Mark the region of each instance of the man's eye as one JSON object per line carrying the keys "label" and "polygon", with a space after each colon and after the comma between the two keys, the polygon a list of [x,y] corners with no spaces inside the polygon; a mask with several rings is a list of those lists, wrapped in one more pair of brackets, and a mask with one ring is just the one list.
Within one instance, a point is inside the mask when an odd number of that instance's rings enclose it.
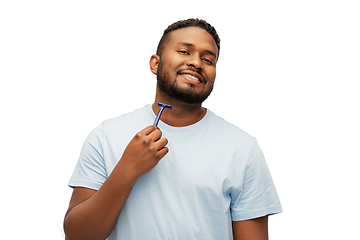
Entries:
{"label": "man's eye", "polygon": [[179,51],[178,52],[178,53],[185,54],[189,54],[187,51],[181,50]]}
{"label": "man's eye", "polygon": [[205,59],[207,58],[203,59],[204,61],[212,65],[214,63],[209,59]]}

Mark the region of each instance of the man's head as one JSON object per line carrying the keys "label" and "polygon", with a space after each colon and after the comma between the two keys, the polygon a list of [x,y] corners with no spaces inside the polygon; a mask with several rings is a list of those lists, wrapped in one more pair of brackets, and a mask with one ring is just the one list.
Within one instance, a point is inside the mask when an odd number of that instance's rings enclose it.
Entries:
{"label": "man's head", "polygon": [[214,28],[209,24],[202,20],[192,19],[180,21],[171,25],[165,30],[164,34],[159,43],[157,54],[152,56],[150,62],[151,71],[157,75],[157,85],[159,93],[166,97],[183,102],[191,104],[201,104],[210,94],[212,90],[216,75],[216,67],[219,51],[219,38]]}
{"label": "man's head", "polygon": [[175,30],[188,27],[198,27],[203,29],[207,31],[213,38],[215,42],[218,49],[218,52],[217,57],[219,56],[220,46],[220,39],[214,27],[208,23],[204,20],[195,19],[191,18],[192,19],[182,20],[178,21],[170,25],[165,29],[162,37],[158,45],[156,54],[159,56],[162,54],[164,45],[167,41],[169,38],[170,33]]}

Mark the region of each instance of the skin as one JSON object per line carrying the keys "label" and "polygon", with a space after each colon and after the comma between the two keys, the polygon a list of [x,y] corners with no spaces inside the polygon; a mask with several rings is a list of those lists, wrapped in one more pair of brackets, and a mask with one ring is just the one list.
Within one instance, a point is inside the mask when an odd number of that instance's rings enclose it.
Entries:
{"label": "skin", "polygon": [[[80,239],[106,239],[114,228],[120,213],[137,179],[142,175],[152,170],[157,164],[168,152],[167,144],[169,140],[161,137],[163,132],[157,127],[149,126],[137,133],[127,146],[120,160],[108,178],[98,191],[78,187],[74,188],[67,213],[64,220],[64,229],[67,240]],[[209,94],[213,87],[216,75],[216,64],[218,52],[215,42],[209,33],[198,27],[189,27],[173,31],[160,56],[152,55],[150,61],[150,70],[155,74],[164,74],[168,84],[174,84],[179,91],[183,91],[193,94]],[[172,105],[172,110],[164,111],[160,120],[171,126],[182,127],[196,123],[204,117],[206,112],[200,103],[188,103],[170,96],[157,87],[155,98],[152,108],[155,114],[160,110],[156,102],[161,102]],[[268,218],[264,217],[243,221],[234,221],[232,225],[235,240],[268,240]],[[185,74],[197,77],[200,81],[195,80]],[[158,67],[161,62],[161,69]]]}

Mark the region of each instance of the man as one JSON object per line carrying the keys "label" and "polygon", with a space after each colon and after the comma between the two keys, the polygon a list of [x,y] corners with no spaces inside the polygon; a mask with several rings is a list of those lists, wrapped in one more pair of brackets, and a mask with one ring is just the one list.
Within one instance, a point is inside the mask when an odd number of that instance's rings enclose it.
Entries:
{"label": "man", "polygon": [[[202,107],[202,103],[212,91],[216,74],[216,64],[219,56],[220,40],[214,28],[204,20],[188,19],[170,25],[160,41],[156,55],[151,56],[150,69],[157,77],[157,84],[155,102],[133,112],[104,122],[89,135],[84,144],[79,160],[69,184],[74,189],[64,223],[66,239],[121,239],[130,240],[157,239],[202,239],[206,240],[219,239],[263,240],[268,239],[268,215],[281,212],[281,206],[267,166],[256,139],[218,117],[209,110]],[[151,126],[159,109],[158,102],[172,105],[172,109],[165,110],[157,127]]]}

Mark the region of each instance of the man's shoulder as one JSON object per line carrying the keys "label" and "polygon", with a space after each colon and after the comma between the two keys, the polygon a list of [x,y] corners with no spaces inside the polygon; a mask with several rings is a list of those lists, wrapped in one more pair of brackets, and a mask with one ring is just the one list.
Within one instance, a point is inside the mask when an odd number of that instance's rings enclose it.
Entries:
{"label": "man's shoulder", "polygon": [[111,126],[113,125],[118,126],[122,123],[124,124],[129,123],[133,123],[140,120],[144,120],[144,119],[147,115],[147,109],[149,105],[146,105],[142,107],[131,111],[131,112],[124,113],[118,116],[111,118],[109,118],[104,121],[103,122],[104,125]]}
{"label": "man's shoulder", "polygon": [[120,115],[116,117],[106,119],[100,124],[92,130],[91,135],[102,136],[123,136],[127,133],[131,135],[135,134],[141,129],[149,125],[149,122],[147,110],[148,105],[135,110]]}
{"label": "man's shoulder", "polygon": [[216,128],[219,133],[221,133],[229,137],[240,140],[244,141],[253,141],[255,138],[244,130],[233,123],[228,121],[221,117],[210,111],[212,118],[211,116],[212,121],[211,121],[214,126],[212,127]]}

